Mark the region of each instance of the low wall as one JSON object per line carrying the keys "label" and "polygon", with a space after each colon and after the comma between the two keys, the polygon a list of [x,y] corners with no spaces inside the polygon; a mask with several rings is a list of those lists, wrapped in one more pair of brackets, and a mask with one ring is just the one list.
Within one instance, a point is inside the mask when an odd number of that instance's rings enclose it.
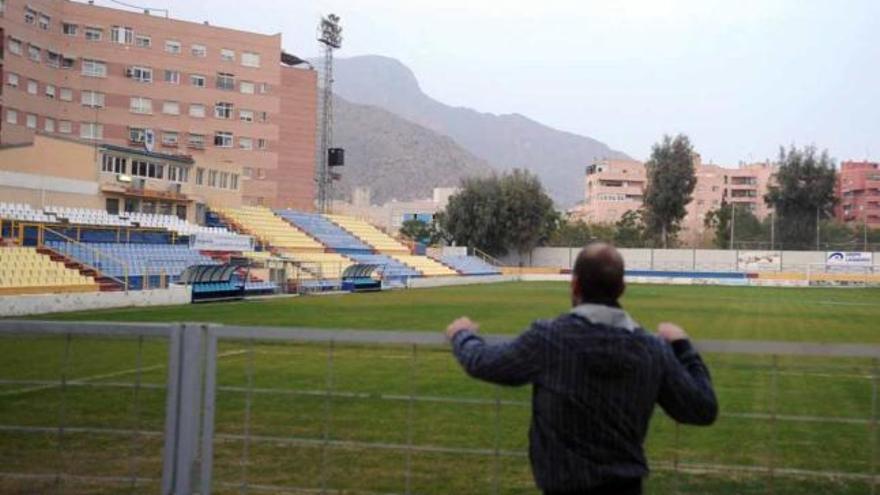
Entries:
{"label": "low wall", "polygon": [[[696,249],[639,249],[621,248],[620,251],[625,261],[628,270],[668,270],[691,271],[744,271],[744,267],[740,266],[739,257],[753,251],[741,250]],[[521,256],[513,252],[500,260],[510,267],[571,269],[581,247],[541,247]],[[806,273],[811,265],[815,270],[815,266],[825,264],[826,251],[775,251],[778,255],[778,265],[750,271],[777,271]],[[873,253],[875,266],[880,262],[880,253]]]}
{"label": "low wall", "polygon": [[19,316],[98,309],[190,304],[191,300],[190,287],[182,286],[173,286],[167,289],[160,289],[140,291],[116,292],[65,293],[53,294],[5,296],[0,297],[0,317]]}
{"label": "low wall", "polygon": [[520,279],[516,276],[498,275],[487,275],[483,276],[461,276],[439,277],[427,277],[409,278],[407,285],[408,288],[425,288],[468,285],[485,284],[516,281]]}

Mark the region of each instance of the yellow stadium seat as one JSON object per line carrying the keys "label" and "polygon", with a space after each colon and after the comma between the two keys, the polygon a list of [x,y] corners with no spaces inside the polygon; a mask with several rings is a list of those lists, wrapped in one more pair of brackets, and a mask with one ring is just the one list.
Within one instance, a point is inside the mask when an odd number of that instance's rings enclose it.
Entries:
{"label": "yellow stadium seat", "polygon": [[37,252],[35,248],[27,247],[0,247],[0,294],[31,293],[65,291],[85,291],[98,290],[98,286],[92,279],[83,276],[76,270],[68,269],[61,263],[54,262],[48,257]]}
{"label": "yellow stadium seat", "polygon": [[240,208],[217,208],[218,213],[247,232],[274,247],[289,250],[324,251],[324,246],[303,232],[274,214],[269,208],[244,206]]}
{"label": "yellow stadium seat", "polygon": [[410,254],[410,249],[405,245],[395,239],[367,222],[350,216],[340,215],[325,215],[326,218],[335,223],[378,251],[383,254],[397,254],[406,255]]}

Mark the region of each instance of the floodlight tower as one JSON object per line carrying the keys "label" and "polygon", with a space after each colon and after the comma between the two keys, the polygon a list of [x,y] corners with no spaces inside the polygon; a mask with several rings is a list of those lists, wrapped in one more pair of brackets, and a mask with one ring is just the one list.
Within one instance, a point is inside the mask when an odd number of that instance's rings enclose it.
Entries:
{"label": "floodlight tower", "polygon": [[333,13],[321,18],[318,28],[318,41],[322,46],[324,57],[324,62],[322,78],[323,85],[322,90],[321,127],[318,166],[316,177],[317,184],[318,206],[320,212],[328,213],[332,196],[331,192],[333,177],[330,171],[328,156],[329,150],[332,146],[333,74],[333,52],[341,47],[342,41],[342,29],[340,25],[340,17]]}

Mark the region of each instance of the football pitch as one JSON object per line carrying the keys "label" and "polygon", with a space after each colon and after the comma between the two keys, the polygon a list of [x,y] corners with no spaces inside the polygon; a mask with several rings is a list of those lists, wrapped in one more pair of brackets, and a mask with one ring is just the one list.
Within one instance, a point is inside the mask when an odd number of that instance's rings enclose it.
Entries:
{"label": "football pitch", "polygon": [[[530,494],[534,492],[526,455],[530,389],[496,387],[467,379],[444,347],[290,344],[222,340],[219,348],[213,493]],[[873,481],[880,458],[877,426],[879,369],[874,359],[711,354],[704,356],[712,373],[722,412],[718,422],[710,428],[678,427],[657,409],[646,446],[654,470],[645,490],[650,494],[874,493]],[[161,474],[167,347],[162,340],[26,336],[0,339],[0,493],[157,493]],[[79,321],[204,322],[241,325],[440,332],[452,318],[467,315],[481,323],[484,334],[516,334],[537,318],[551,318],[569,308],[566,283],[514,283],[139,309],[112,310],[52,315],[52,319]],[[791,289],[641,285],[630,287],[622,304],[646,329],[668,319],[684,326],[694,339],[880,344],[880,289]]]}

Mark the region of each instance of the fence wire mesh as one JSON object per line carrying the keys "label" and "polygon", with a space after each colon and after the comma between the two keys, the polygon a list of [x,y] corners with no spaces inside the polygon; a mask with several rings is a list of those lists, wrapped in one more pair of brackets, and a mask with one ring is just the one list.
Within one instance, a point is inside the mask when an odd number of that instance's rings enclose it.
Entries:
{"label": "fence wire mesh", "polygon": [[[185,449],[168,442],[169,423],[179,428],[172,440],[182,444],[194,437],[201,446],[190,463],[193,489],[203,493],[515,494],[535,493],[527,459],[527,431],[530,415],[529,389],[498,387],[472,381],[461,372],[438,336],[415,333],[332,331],[191,326],[143,327],[46,324],[42,333],[35,323],[0,322],[0,487],[0,493],[166,493],[170,449],[185,457]],[[702,342],[723,409],[717,425],[707,429],[679,426],[657,410],[646,446],[653,472],[645,492],[662,494],[717,493],[877,493],[878,348],[869,346],[787,344],[767,342]],[[193,391],[181,385],[193,363],[202,379],[188,407],[183,399]],[[200,421],[168,416],[185,413],[190,406]],[[188,351],[184,337],[204,336]]]}

